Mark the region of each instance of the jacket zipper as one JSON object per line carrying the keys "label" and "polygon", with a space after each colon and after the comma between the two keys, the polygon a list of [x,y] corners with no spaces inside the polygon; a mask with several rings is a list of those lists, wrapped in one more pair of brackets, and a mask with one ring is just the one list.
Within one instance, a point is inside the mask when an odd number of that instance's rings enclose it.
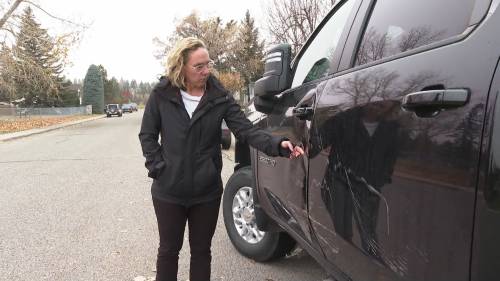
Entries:
{"label": "jacket zipper", "polygon": [[223,97],[220,97],[211,102],[207,102],[202,108],[198,108],[193,112],[193,116],[190,121],[190,127],[199,119],[207,112],[212,108],[219,104],[226,102],[228,99],[227,95]]}

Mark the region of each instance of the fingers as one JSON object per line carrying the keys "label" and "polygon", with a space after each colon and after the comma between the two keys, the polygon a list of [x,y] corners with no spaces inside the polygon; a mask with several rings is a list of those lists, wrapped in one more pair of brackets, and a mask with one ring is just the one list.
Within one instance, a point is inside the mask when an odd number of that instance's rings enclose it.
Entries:
{"label": "fingers", "polygon": [[302,147],[298,145],[293,146],[292,144],[293,148],[291,149],[290,158],[291,159],[293,159],[298,157],[304,154],[304,151]]}
{"label": "fingers", "polygon": [[292,159],[297,157],[298,156],[297,153],[296,149],[294,147],[291,151],[289,158]]}
{"label": "fingers", "polygon": [[290,159],[296,158],[304,154],[304,150],[299,146],[295,146],[293,149],[293,150],[290,155]]}
{"label": "fingers", "polygon": [[305,154],[304,153],[304,152],[303,148],[299,146],[295,146],[294,149],[294,150],[297,154],[297,156]]}
{"label": "fingers", "polygon": [[304,154],[304,151],[302,147],[298,145],[295,145],[295,146],[289,141],[284,141],[280,144],[283,148],[287,148],[290,150],[290,154],[289,159],[293,159],[298,157]]}
{"label": "fingers", "polygon": [[281,144],[282,147],[289,150],[290,151],[290,155],[289,158],[291,158],[291,154],[292,156],[294,150],[293,145],[290,141],[282,141]]}

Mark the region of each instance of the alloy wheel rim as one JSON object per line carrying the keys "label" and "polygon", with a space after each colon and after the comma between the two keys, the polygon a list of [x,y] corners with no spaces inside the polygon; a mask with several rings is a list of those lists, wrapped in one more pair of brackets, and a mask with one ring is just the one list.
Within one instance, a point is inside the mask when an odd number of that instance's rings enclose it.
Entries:
{"label": "alloy wheel rim", "polygon": [[232,211],[233,215],[233,219],[234,225],[238,233],[242,239],[251,244],[255,244],[259,242],[264,238],[265,232],[260,231],[257,226],[254,212],[253,191],[252,187],[244,186],[239,189],[235,194],[233,198]]}

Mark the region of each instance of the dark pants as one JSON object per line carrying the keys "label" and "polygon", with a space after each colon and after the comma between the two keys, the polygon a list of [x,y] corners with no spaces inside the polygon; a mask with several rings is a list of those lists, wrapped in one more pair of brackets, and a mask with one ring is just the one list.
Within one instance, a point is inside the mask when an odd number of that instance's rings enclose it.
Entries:
{"label": "dark pants", "polygon": [[220,202],[220,199],[187,207],[162,201],[153,198],[153,203],[158,223],[160,242],[157,260],[157,270],[156,281],[177,281],[179,251],[182,249],[184,232],[186,221],[188,221],[189,231],[189,240],[191,253],[190,266],[190,281],[209,281],[211,270],[211,241],[214,234],[217,222]]}

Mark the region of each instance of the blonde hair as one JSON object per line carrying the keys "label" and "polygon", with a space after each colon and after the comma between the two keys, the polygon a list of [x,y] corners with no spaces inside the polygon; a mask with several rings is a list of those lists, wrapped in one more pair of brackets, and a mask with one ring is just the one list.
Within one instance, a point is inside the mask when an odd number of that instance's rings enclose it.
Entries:
{"label": "blonde hair", "polygon": [[204,42],[197,38],[192,37],[188,37],[180,40],[176,42],[175,46],[171,49],[167,57],[167,72],[166,74],[172,84],[177,87],[182,89],[186,88],[185,82],[185,78],[182,70],[184,66],[187,62],[190,53],[200,48],[207,48]]}

